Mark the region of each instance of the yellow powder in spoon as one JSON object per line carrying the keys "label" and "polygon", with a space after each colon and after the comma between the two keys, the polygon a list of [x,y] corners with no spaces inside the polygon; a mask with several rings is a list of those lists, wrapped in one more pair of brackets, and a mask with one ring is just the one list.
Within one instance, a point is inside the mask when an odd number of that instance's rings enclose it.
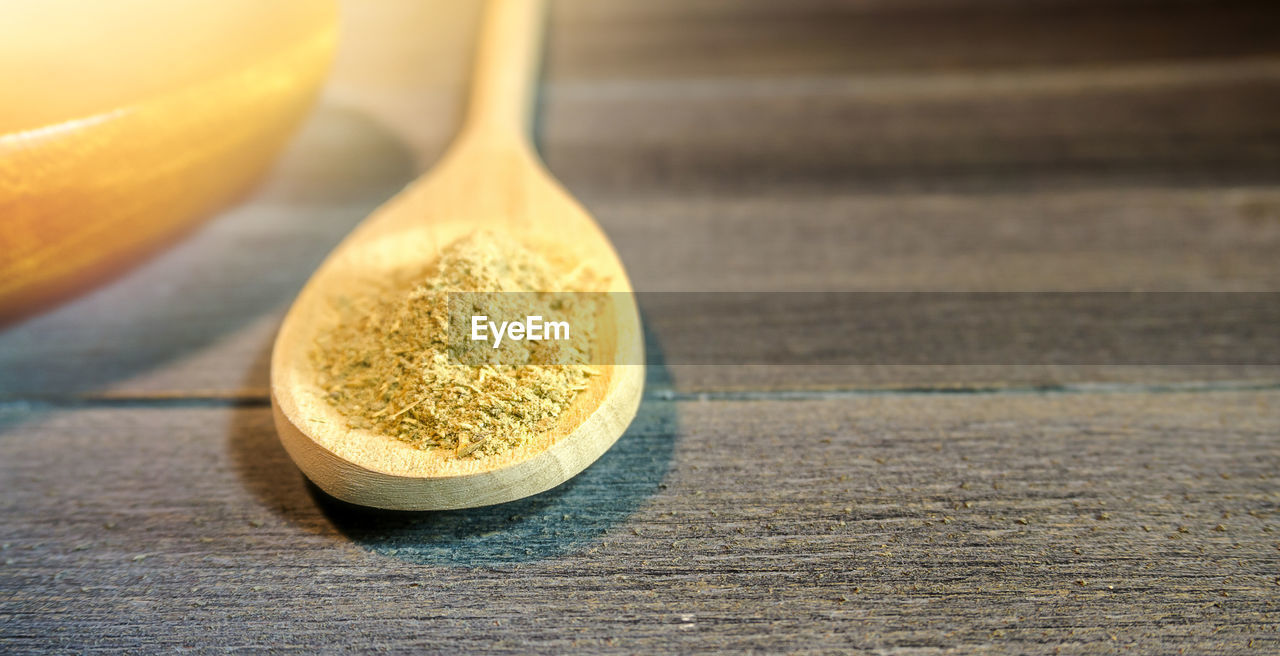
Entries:
{"label": "yellow powder in spoon", "polygon": [[[352,429],[366,429],[396,438],[423,450],[440,450],[457,457],[480,458],[506,452],[551,427],[598,371],[584,364],[552,364],[588,361],[580,345],[593,343],[591,319],[576,322],[579,332],[571,342],[542,341],[511,344],[494,363],[473,365],[478,348],[489,349],[489,344],[461,344],[459,326],[449,324],[449,298],[459,292],[550,292],[585,289],[598,283],[586,269],[565,273],[539,254],[509,238],[481,230],[446,247],[429,270],[406,285],[393,286],[372,298],[339,304],[340,321],[321,334],[311,355],[321,388]],[[484,296],[489,304],[498,303],[508,316],[546,316],[552,304],[557,314],[581,319],[595,316],[590,295],[521,293]]]}

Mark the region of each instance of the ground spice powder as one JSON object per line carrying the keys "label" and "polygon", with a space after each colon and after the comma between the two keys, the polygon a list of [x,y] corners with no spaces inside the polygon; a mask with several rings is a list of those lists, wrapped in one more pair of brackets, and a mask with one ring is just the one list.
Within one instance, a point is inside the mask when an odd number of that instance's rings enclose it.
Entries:
{"label": "ground spice powder", "polygon": [[[460,292],[553,292],[595,285],[590,272],[581,268],[566,274],[552,265],[546,258],[511,239],[482,230],[445,247],[429,271],[406,284],[391,287],[373,298],[338,302],[339,322],[321,334],[311,356],[321,387],[351,428],[372,430],[426,450],[438,450],[456,457],[483,458],[508,451],[551,427],[598,371],[584,364],[550,364],[587,361],[588,353],[563,351],[592,343],[591,334],[582,334],[569,345],[550,342],[525,343],[505,352],[498,364],[462,365],[449,352],[449,297]],[[500,294],[509,314],[547,315],[547,304],[554,303],[558,312],[581,317],[593,314],[586,294]],[[591,320],[577,324],[579,331],[591,331]]]}

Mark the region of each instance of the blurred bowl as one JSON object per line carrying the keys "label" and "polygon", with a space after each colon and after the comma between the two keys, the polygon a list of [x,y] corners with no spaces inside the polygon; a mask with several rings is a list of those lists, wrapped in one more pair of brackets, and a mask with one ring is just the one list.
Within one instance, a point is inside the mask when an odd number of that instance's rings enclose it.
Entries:
{"label": "blurred bowl", "polygon": [[332,59],[337,37],[338,12],[334,0],[227,0],[187,2],[168,0],[0,0],[0,84],[7,98],[0,105],[0,320],[20,316],[74,293],[126,267],[245,192],[264,173],[314,101]]}

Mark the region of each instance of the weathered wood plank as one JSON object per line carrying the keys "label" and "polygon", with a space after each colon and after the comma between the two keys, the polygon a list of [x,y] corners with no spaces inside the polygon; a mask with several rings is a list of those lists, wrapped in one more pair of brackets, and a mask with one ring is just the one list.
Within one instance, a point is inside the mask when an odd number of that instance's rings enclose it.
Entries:
{"label": "weathered wood plank", "polygon": [[1268,291],[1280,289],[1280,267],[1273,257],[1280,245],[1280,188],[1188,190],[1140,188],[1073,192],[1006,194],[788,194],[752,193],[654,197],[588,196],[587,202],[612,236],[641,291],[772,291],[799,290],[898,291]]}
{"label": "weathered wood plank", "polygon": [[840,396],[814,401],[649,403],[628,436],[595,466],[563,488],[530,500],[487,510],[422,515],[368,514],[313,497],[276,442],[267,408],[6,408],[0,416],[0,510],[0,649],[7,651],[163,650],[378,648],[553,653],[576,647],[611,653],[750,650],[811,652],[856,649],[885,653],[975,652],[1072,653],[1131,648],[1167,652],[1272,651],[1276,642],[1277,486],[1280,393]]}
{"label": "weathered wood plank", "polygon": [[[613,236],[639,290],[1018,290],[1280,290],[1280,270],[1273,255],[1280,247],[1280,193],[1268,190],[1151,192],[1137,190],[1057,194],[901,197],[885,196],[614,198],[588,203]],[[383,185],[330,186],[315,203],[249,205],[219,218],[190,239],[112,285],[53,312],[0,333],[0,397],[95,394],[265,395],[268,352],[279,317],[308,275],[341,236],[401,180],[411,175],[411,163],[366,141],[339,116],[333,116],[332,135],[315,134],[298,145],[332,150],[354,147],[383,162]],[[1277,379],[1275,368],[1255,367],[675,367],[675,380],[682,391],[752,388],[928,386]]]}
{"label": "weathered wood plank", "polygon": [[792,0],[781,4],[773,0],[558,0],[554,7],[550,66],[557,77],[597,81],[617,79],[675,79],[792,74],[918,72],[949,70],[1111,65],[1128,62],[1210,59],[1274,55],[1280,16],[1272,3],[1255,0],[1219,2],[1127,0]]}
{"label": "weathered wood plank", "polygon": [[1280,132],[1273,117],[1280,114],[1280,58],[1259,61],[1144,67],[1135,69],[1043,71],[879,79],[853,75],[799,79],[716,79],[690,83],[622,81],[547,87],[543,144],[548,163],[569,187],[595,193],[732,193],[744,190],[840,192],[1022,191],[1040,189],[1160,185],[1195,186],[1274,184],[1280,177]]}

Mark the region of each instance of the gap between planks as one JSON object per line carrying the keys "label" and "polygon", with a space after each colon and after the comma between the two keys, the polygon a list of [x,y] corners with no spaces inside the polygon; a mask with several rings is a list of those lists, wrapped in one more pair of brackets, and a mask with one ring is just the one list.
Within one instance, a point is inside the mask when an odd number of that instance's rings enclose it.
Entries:
{"label": "gap between planks", "polygon": [[1010,95],[1021,96],[1160,89],[1231,83],[1262,83],[1280,80],[1280,57],[1267,55],[1232,58],[1219,61],[1183,61],[1102,66],[1083,65],[1015,70],[1003,69],[950,72],[829,74],[800,76],[706,77],[671,80],[636,79],[547,82],[544,93],[556,100],[632,100],[656,97],[679,97],[683,99],[722,98],[739,101],[749,98],[774,98],[781,94],[838,96],[876,100],[914,101]]}
{"label": "gap between planks", "polygon": [[[872,397],[939,396],[1058,395],[1158,394],[1280,391],[1280,382],[1219,381],[1158,384],[1130,383],[1088,383],[1033,385],[1007,385],[928,387],[861,387],[820,389],[732,390],[697,392],[677,392],[665,386],[653,386],[645,392],[644,400],[674,402],[813,401],[853,399]],[[237,392],[215,393],[187,392],[159,393],[99,394],[76,396],[60,396],[0,397],[0,411],[21,411],[51,409],[165,409],[199,407],[268,407],[271,401],[266,390],[246,390]]]}

